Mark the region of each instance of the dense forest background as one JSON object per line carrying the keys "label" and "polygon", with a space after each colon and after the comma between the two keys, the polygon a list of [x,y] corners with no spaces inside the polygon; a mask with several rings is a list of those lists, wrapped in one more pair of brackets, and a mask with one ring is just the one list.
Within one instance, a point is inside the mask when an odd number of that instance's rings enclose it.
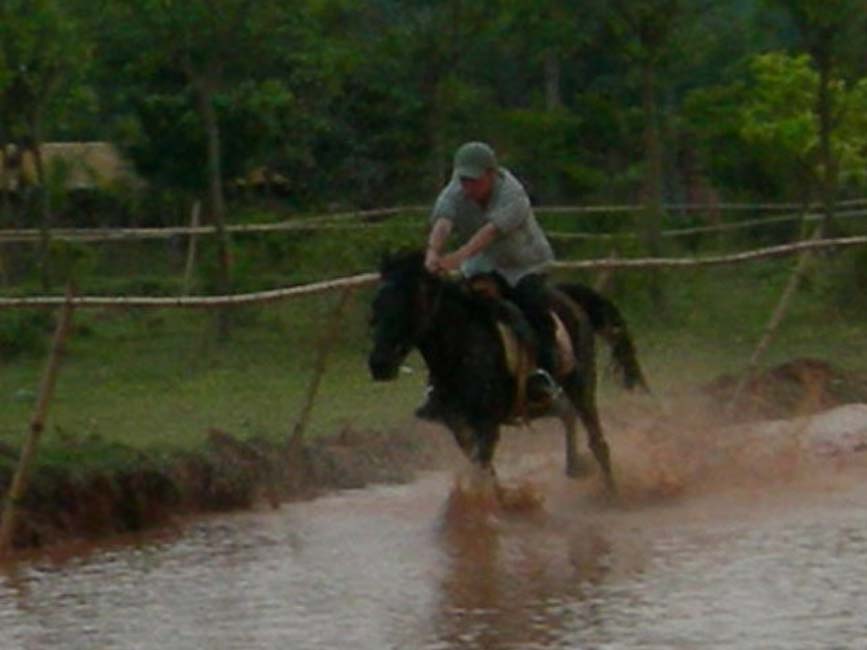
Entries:
{"label": "dense forest background", "polygon": [[[121,149],[147,184],[148,192],[116,194],[111,203],[114,222],[161,223],[188,215],[190,197],[206,198],[206,217],[222,222],[233,202],[252,198],[239,180],[256,171],[256,198],[269,195],[285,208],[302,211],[375,207],[430,200],[448,176],[452,150],[468,138],[489,140],[539,204],[609,202],[646,204],[651,231],[665,203],[747,200],[784,200],[824,204],[829,216],[840,197],[864,194],[867,142],[867,3],[863,0],[583,0],[492,0],[485,3],[445,0],[3,0],[0,13],[0,144],[20,151],[44,142],[109,141]],[[49,173],[36,164],[47,191],[33,191],[27,209],[3,208],[5,222],[39,219],[46,223],[62,216],[62,199],[52,197]]]}

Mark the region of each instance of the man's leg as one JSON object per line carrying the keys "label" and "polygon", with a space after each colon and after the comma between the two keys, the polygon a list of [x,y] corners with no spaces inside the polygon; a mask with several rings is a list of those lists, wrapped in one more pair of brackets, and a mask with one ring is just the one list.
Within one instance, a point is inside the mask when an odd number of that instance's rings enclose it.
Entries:
{"label": "man's leg", "polygon": [[556,327],[550,312],[550,300],[548,295],[544,275],[531,274],[521,279],[513,290],[512,300],[518,305],[534,332],[536,341],[536,360],[537,370],[530,375],[527,385],[528,396],[533,401],[554,399],[561,389],[554,379],[556,368]]}
{"label": "man's leg", "polygon": [[525,317],[535,332],[538,343],[536,353],[538,366],[553,376],[556,371],[556,327],[550,312],[551,307],[544,276],[537,274],[530,274],[523,277],[513,289],[512,299],[524,313]]}

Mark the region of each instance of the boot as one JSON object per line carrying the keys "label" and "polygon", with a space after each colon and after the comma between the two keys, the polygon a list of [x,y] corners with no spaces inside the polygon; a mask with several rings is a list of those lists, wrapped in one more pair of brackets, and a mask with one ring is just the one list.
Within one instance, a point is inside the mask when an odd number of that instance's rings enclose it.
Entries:
{"label": "boot", "polygon": [[546,370],[542,368],[537,368],[528,376],[526,386],[527,398],[530,403],[547,403],[553,401],[558,397],[562,390],[560,386]]}

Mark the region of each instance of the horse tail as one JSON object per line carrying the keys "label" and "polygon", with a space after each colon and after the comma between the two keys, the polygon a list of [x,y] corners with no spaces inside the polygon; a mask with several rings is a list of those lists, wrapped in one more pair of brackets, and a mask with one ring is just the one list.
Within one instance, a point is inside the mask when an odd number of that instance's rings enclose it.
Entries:
{"label": "horse tail", "polygon": [[591,288],[581,284],[562,284],[556,287],[583,308],[586,313],[595,333],[605,340],[611,349],[612,357],[622,384],[629,390],[639,387],[649,393],[650,391],[637,357],[637,352],[624,319],[614,303]]}

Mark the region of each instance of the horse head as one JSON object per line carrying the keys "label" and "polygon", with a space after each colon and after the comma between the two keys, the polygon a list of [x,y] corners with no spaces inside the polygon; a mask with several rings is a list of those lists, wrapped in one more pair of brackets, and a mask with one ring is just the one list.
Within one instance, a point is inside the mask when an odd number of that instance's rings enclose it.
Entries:
{"label": "horse head", "polygon": [[424,265],[424,254],[421,250],[385,256],[380,267],[380,283],[372,304],[371,323],[373,339],[373,347],[368,360],[371,375],[376,380],[384,381],[396,378],[402,362],[430,327],[436,306],[436,296],[443,281],[427,271]]}

